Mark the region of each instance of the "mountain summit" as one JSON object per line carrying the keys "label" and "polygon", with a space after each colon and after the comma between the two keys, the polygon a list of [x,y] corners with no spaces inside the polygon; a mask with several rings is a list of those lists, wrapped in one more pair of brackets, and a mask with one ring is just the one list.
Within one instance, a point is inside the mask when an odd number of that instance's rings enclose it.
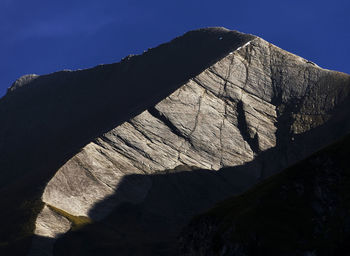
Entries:
{"label": "mountain summit", "polygon": [[[115,64],[101,65],[91,69],[75,71],[63,71],[43,76],[27,76],[17,81],[0,101],[0,188],[3,196],[0,202],[7,207],[1,215],[0,247],[7,251],[37,255],[112,255],[117,253],[121,255],[176,255],[176,240],[181,230],[194,215],[209,208],[218,201],[246,190],[258,182],[302,159],[350,131],[349,106],[350,76],[343,73],[323,69],[309,61],[285,51],[258,37],[220,28],[207,28],[192,31],[137,56],[130,56]],[[25,245],[23,251],[17,248],[17,244]],[[29,237],[35,235],[31,244]]]}

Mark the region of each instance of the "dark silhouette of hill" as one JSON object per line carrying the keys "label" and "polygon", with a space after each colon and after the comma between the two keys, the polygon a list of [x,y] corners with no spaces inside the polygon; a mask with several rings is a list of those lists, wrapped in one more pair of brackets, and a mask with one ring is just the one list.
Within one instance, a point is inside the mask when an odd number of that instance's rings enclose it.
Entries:
{"label": "dark silhouette of hill", "polygon": [[193,218],[190,223],[181,233],[179,248],[179,255],[318,255],[324,256],[337,255],[349,255],[350,251],[349,241],[350,235],[350,207],[349,194],[350,172],[348,159],[350,151],[350,136],[348,135],[343,138],[303,160],[293,165],[282,172],[263,181],[242,194],[230,198],[219,203],[209,210]]}

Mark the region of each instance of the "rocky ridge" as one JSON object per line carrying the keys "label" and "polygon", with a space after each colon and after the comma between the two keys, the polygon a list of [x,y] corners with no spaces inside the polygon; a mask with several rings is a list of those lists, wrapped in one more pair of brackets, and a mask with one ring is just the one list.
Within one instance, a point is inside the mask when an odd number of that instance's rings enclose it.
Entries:
{"label": "rocky ridge", "polygon": [[[53,239],[60,237],[55,250],[56,255],[69,253],[66,244],[75,239],[73,232],[62,235],[83,223],[87,225],[81,232],[89,232],[89,226],[110,227],[127,244],[118,250],[137,255],[138,244],[133,239],[147,240],[148,253],[142,248],[140,255],[154,255],[154,249],[159,247],[158,241],[164,237],[165,248],[170,248],[180,230],[191,217],[222,199],[245,190],[260,180],[288,166],[349,131],[350,122],[344,119],[349,113],[348,106],[350,79],[348,75],[323,69],[309,61],[280,49],[260,38],[220,28],[211,28],[190,32],[170,42],[138,56],[132,56],[116,64],[99,66],[93,69],[73,72],[61,72],[37,78],[25,86],[17,89],[0,100],[0,120],[9,125],[0,128],[0,163],[8,180],[15,180],[17,174],[27,169],[46,178],[36,181],[44,207],[36,218],[31,255],[51,254],[54,246]],[[142,227],[132,236],[122,235],[130,229],[125,223]],[[70,246],[92,246],[99,237],[90,233],[94,240],[84,244],[74,243]],[[11,159],[19,159],[27,165],[13,165]],[[9,194],[17,188],[4,186],[2,190]],[[29,123],[24,130],[18,124],[18,120]],[[33,176],[29,172],[22,177],[33,181]],[[159,255],[173,255],[169,250]]]}
{"label": "rocky ridge", "polygon": [[[335,107],[346,99],[349,91],[348,83],[349,77],[343,74],[322,69],[306,60],[284,51],[260,38],[255,38],[217,62],[190,80],[166,98],[135,117],[106,133],[87,145],[77,154],[63,165],[46,186],[42,198],[44,203],[56,207],[76,216],[86,216],[97,221],[103,219],[117,206],[125,202],[139,204],[143,202],[153,185],[150,178],[136,180],[121,191],[118,188],[124,177],[135,174],[146,175],[174,169],[179,166],[187,166],[198,169],[219,170],[225,167],[241,166],[252,161],[261,153],[275,147],[278,139],[278,129],[288,131],[286,139],[291,143],[297,135],[307,132],[329,120]],[[254,167],[246,174],[251,176],[247,186],[266,176],[262,169],[267,167],[261,164],[258,168]],[[291,160],[278,160],[267,169],[275,168],[274,172],[305,156],[307,152],[303,152]],[[57,234],[52,235],[52,226],[47,229],[36,228],[35,234],[55,238]],[[93,209],[97,203],[116,194],[115,198],[107,206]],[[40,213],[36,225],[41,228],[46,220]],[[67,222],[63,221],[59,234],[67,231]],[[290,116],[283,124],[279,119],[286,114]],[[273,157],[277,159],[284,153],[276,153]],[[227,196],[224,192],[221,197]]]}
{"label": "rocky ridge", "polygon": [[97,66],[93,68],[71,72],[62,71],[36,77],[30,81],[21,81],[20,85],[0,99],[0,176],[1,204],[3,209],[0,213],[0,250],[2,255],[22,255],[30,245],[30,237],[35,227],[35,217],[42,207],[40,198],[47,183],[60,167],[83,147],[95,138],[117,126],[163,99],[188,80],[233,50],[250,40],[253,36],[221,28],[211,28],[188,32],[182,36],[136,56],[131,56],[118,63]]}
{"label": "rocky ridge", "polygon": [[8,89],[7,93],[10,93],[19,88],[31,83],[32,82],[40,75],[32,74],[27,74],[17,79]]}

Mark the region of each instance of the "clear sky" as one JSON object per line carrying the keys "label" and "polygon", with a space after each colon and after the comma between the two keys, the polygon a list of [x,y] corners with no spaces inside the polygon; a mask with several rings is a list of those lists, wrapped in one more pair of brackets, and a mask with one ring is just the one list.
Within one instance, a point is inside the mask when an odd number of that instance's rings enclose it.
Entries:
{"label": "clear sky", "polygon": [[344,0],[275,0],[270,1],[244,0],[237,1],[233,0],[174,0],[170,1],[164,0],[58,0],[0,0],[0,98],[13,81],[22,75],[31,73],[44,74],[64,69],[88,68],[99,64],[116,62],[128,54],[137,54],[148,48],[156,46],[190,30],[210,26],[223,26],[227,28],[257,35],[282,48],[312,61],[322,67],[350,73],[350,0]]}

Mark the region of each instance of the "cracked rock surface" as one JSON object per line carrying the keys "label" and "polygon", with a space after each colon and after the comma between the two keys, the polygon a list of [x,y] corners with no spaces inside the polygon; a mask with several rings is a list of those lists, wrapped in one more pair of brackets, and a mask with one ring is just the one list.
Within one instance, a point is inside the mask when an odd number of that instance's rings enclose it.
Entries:
{"label": "cracked rock surface", "polygon": [[[0,152],[12,141],[26,141],[25,145],[40,141],[41,158],[33,151],[28,166],[35,166],[43,175],[48,168],[54,174],[40,182],[44,188],[41,194],[42,201],[73,216],[84,216],[111,228],[120,239],[120,252],[133,255],[154,255],[154,248],[167,248],[158,255],[172,255],[172,246],[180,229],[194,215],[230,195],[244,191],[259,180],[279,171],[323,146],[350,130],[350,122],[344,118],[350,116],[348,110],[350,79],[348,75],[324,69],[302,58],[287,52],[259,38],[220,28],[213,28],[190,32],[181,37],[138,56],[129,57],[116,64],[97,67],[87,71],[60,72],[44,77],[37,77],[33,83],[13,91],[2,100],[4,106],[0,111],[0,121],[10,107],[6,104],[16,97],[28,102],[27,91],[33,90],[41,97],[50,95],[46,107],[52,112],[44,113],[35,120],[52,120],[48,123],[27,120],[26,108],[17,106],[28,126],[28,131],[22,134],[17,126],[0,127]],[[74,233],[61,236],[71,227],[67,218],[48,226],[47,221],[57,218],[57,213],[45,207],[35,221],[35,234],[52,239],[60,238],[55,248],[57,256],[65,252],[61,250],[70,241],[75,241]],[[0,156],[0,162],[10,170],[12,166],[4,158],[11,159],[10,151],[4,157]],[[46,132],[29,136],[34,141],[27,141],[27,134],[41,129]],[[19,143],[12,143],[14,149],[24,147],[24,153],[32,150]],[[55,93],[56,88],[65,89],[68,96]],[[34,105],[43,112],[42,104]],[[50,119],[57,107],[55,119]],[[62,156],[58,162],[54,157],[58,155]],[[32,243],[35,248],[43,245]],[[122,88],[113,85],[123,84]],[[48,248],[53,246],[51,239]],[[7,175],[13,177],[13,171]]]}
{"label": "cracked rock surface", "polygon": [[[295,112],[289,128],[292,134],[303,133],[323,123],[328,119],[334,103],[340,101],[345,95],[340,95],[337,87],[327,85],[322,88],[319,79],[332,73],[317,67],[296,56],[285,52],[261,39],[257,38],[230,54],[189,81],[153,107],[106,133],[86,146],[76,155],[60,168],[48,184],[43,195],[43,201],[76,215],[87,215],[96,202],[115,192],[121,179],[127,174],[147,174],[172,169],[182,165],[205,169],[218,170],[224,167],[241,165],[254,159],[261,152],[276,146],[276,131],[278,125],[285,126],[289,124],[277,124],[278,118],[277,108],[287,105],[293,100],[300,110]],[[123,199],[133,202],[141,202],[152,185],[145,180],[144,184],[137,184],[137,189]],[[289,77],[280,77],[279,69],[283,70]],[[304,113],[305,104],[312,105]],[[313,104],[307,99],[317,97]],[[314,115],[323,117],[313,119]],[[325,103],[322,98],[329,98]],[[319,94],[310,95],[314,91]]]}
{"label": "cracked rock surface", "polygon": [[[151,178],[143,178],[123,186],[122,190],[118,189],[124,178],[130,175],[150,175],[168,170],[172,170],[179,166],[188,166],[192,168],[218,171],[222,168],[240,166],[253,161],[261,154],[276,146],[277,141],[285,138],[278,138],[278,129],[289,131],[284,135],[292,137],[307,132],[329,120],[334,107],[345,99],[349,90],[343,83],[338,84],[332,81],[341,80],[345,75],[322,69],[299,57],[286,52],[260,38],[255,38],[206,69],[198,75],[190,79],[182,86],[159,103],[120,125],[91,142],[59,169],[47,185],[42,198],[44,202],[75,215],[88,216],[98,221],[105,217],[117,206],[123,203],[142,204],[154,185]],[[267,163],[270,167],[281,168],[288,166],[295,159],[278,162],[283,151],[274,153],[273,157],[276,164]],[[252,166],[250,172],[254,169],[254,177],[248,182],[248,186],[264,176],[261,166]],[[229,180],[221,193],[215,199],[223,199],[232,189],[230,183],[241,182]],[[114,199],[103,207],[96,207],[96,203],[114,195]],[[303,157],[308,152],[302,152],[296,159]],[[288,120],[280,120],[284,115],[289,115]],[[160,207],[153,210],[162,215]],[[200,210],[202,206],[197,208],[192,207],[191,211]],[[208,206],[211,200],[202,204]],[[36,223],[40,226],[40,218]],[[213,182],[214,187],[218,182]],[[181,221],[187,218],[181,217]]]}

